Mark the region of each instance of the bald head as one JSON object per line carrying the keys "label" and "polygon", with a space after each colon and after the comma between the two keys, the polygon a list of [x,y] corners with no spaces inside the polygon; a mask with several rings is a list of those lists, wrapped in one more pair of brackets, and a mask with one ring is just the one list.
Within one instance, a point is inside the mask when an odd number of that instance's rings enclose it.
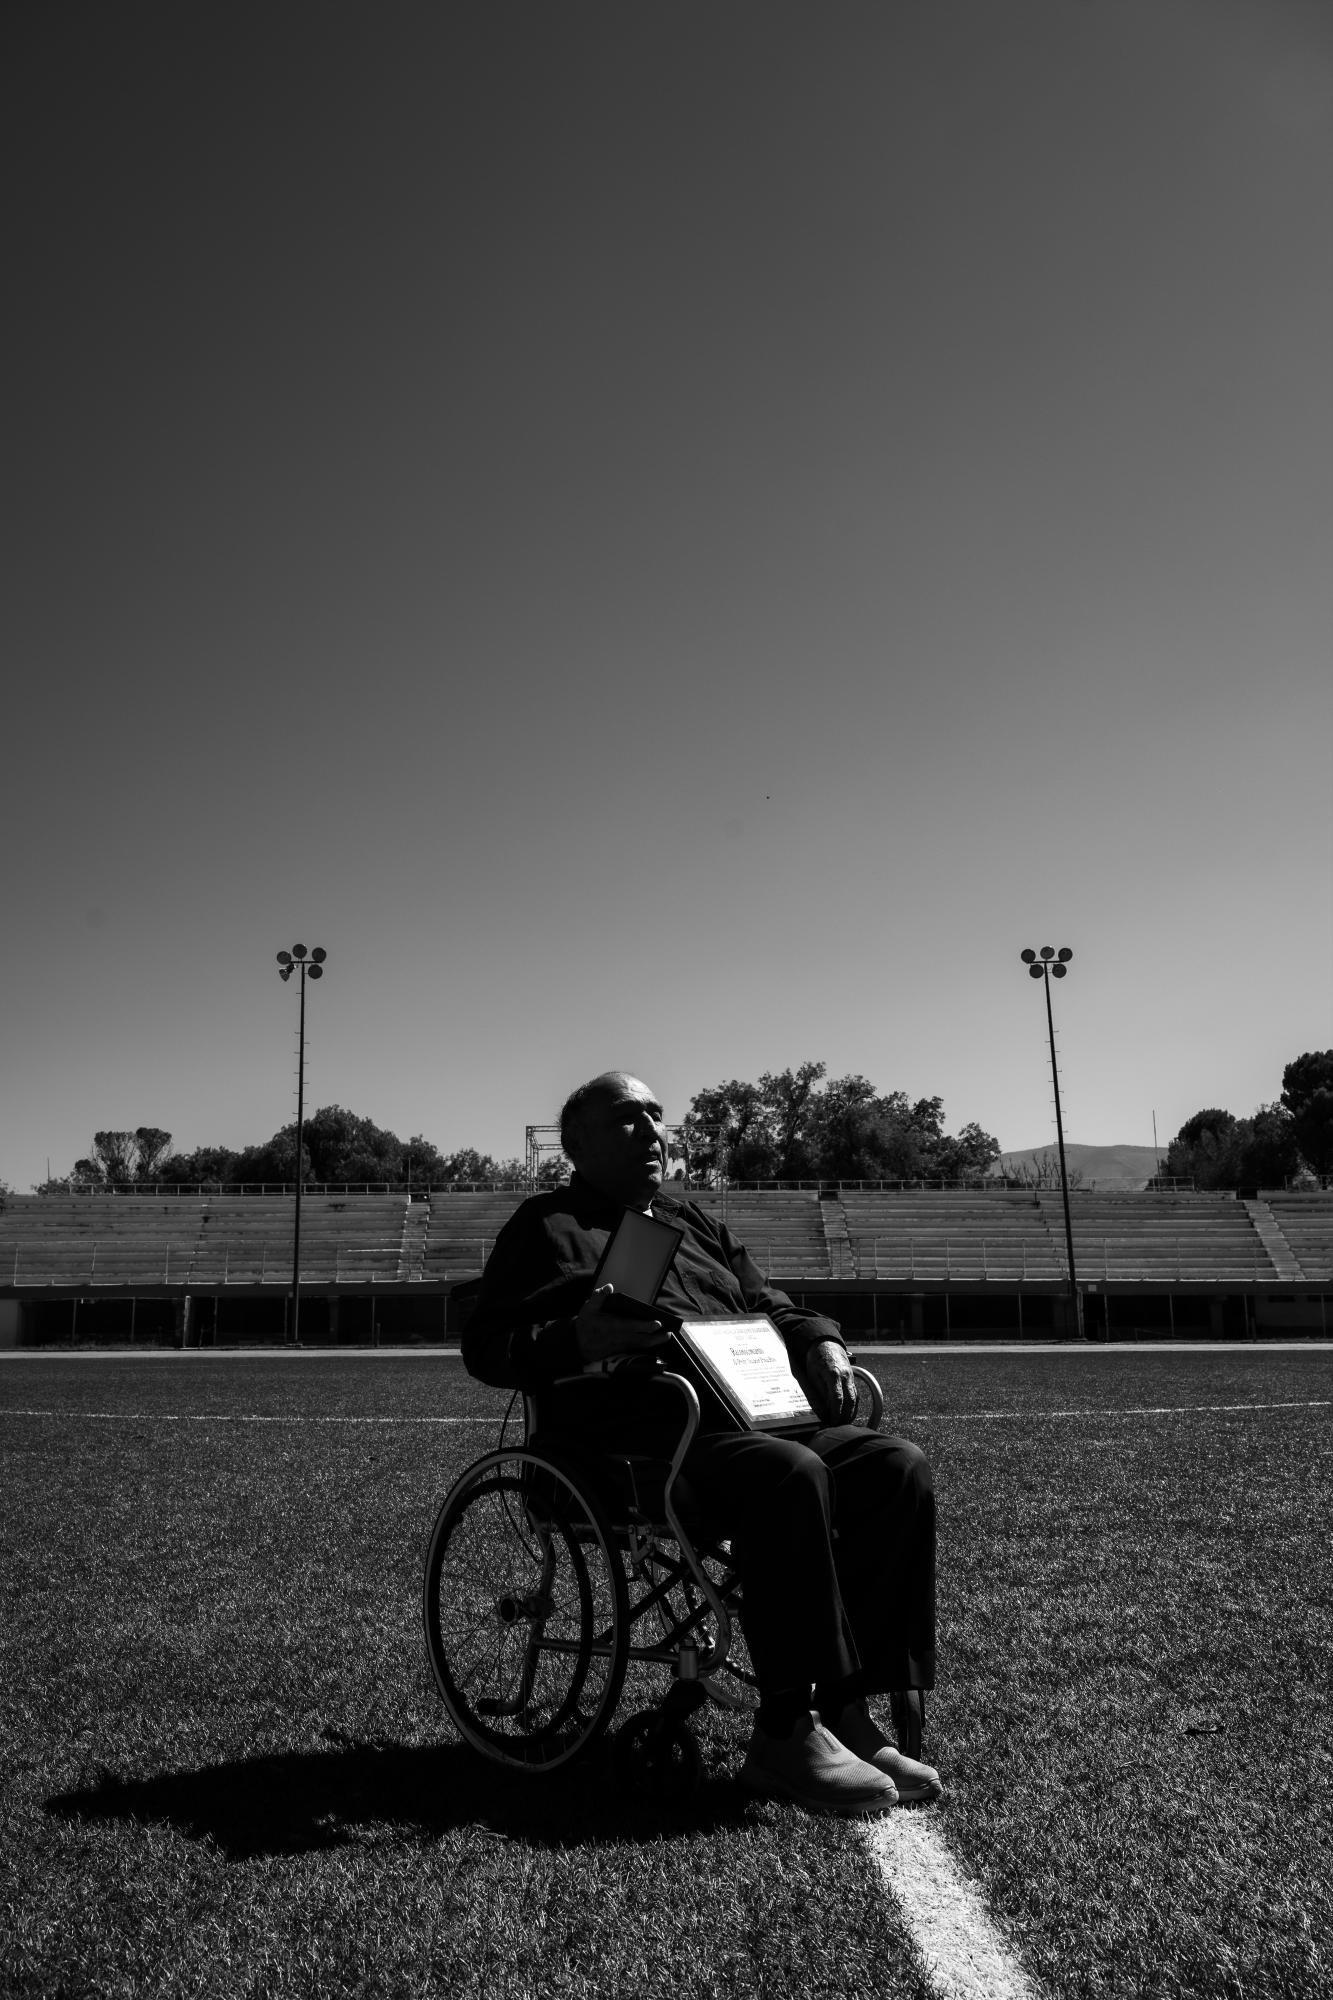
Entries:
{"label": "bald head", "polygon": [[562,1110],[560,1121],[561,1145],[581,1175],[603,1194],[630,1207],[646,1208],[662,1184],[667,1159],[662,1105],[648,1084],[624,1071],[613,1070],[600,1074],[571,1093]]}

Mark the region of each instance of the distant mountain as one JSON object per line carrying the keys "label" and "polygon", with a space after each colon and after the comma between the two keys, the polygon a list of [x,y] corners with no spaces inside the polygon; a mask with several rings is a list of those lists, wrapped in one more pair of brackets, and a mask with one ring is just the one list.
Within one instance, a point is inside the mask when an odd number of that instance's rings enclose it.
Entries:
{"label": "distant mountain", "polygon": [[[1158,1162],[1166,1150],[1131,1144],[1099,1146],[1066,1142],[1065,1153],[1071,1179],[1077,1174],[1082,1178],[1077,1184],[1087,1187],[1143,1188],[1158,1170]],[[1057,1164],[1058,1186],[1058,1151],[1053,1139],[1046,1145],[1003,1153],[993,1170],[995,1174],[1014,1173],[1033,1169],[1038,1161],[1048,1158]]]}

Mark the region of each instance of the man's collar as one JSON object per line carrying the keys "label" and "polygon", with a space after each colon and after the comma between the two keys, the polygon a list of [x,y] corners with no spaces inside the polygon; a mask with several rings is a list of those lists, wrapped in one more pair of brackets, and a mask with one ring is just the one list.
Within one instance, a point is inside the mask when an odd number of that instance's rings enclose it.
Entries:
{"label": "man's collar", "polygon": [[[618,1215],[625,1209],[625,1203],[607,1195],[574,1169],[569,1183],[570,1193],[580,1204],[589,1208],[603,1211],[608,1215]],[[679,1198],[660,1189],[654,1195],[652,1205],[655,1208],[662,1204],[673,1210],[679,1205]]]}
{"label": "man's collar", "polygon": [[578,1169],[573,1169],[569,1184],[570,1195],[582,1206],[618,1213],[625,1205],[607,1195],[581,1174]]}

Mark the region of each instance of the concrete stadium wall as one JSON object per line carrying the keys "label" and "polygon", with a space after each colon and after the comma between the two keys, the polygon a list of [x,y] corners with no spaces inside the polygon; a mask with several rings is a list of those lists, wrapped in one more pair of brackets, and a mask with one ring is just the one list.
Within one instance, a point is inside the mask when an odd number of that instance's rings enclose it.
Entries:
{"label": "concrete stadium wall", "polygon": [[[279,1348],[287,1338],[290,1300],[282,1294],[232,1291],[191,1297],[187,1315],[180,1296],[31,1297],[0,1300],[0,1346]],[[784,1286],[798,1304],[837,1320],[850,1343],[988,1340],[1060,1341],[1073,1337],[1068,1296],[1062,1289],[1024,1290],[993,1285],[968,1289],[940,1284],[925,1292],[866,1281],[851,1289],[833,1284]],[[1166,1288],[1127,1284],[1084,1294],[1086,1330],[1093,1340],[1219,1340],[1328,1337],[1333,1328],[1333,1295],[1317,1292],[1247,1290],[1201,1285]],[[316,1347],[438,1346],[459,1339],[477,1292],[474,1281],[448,1291],[438,1286],[301,1295],[301,1344]]]}

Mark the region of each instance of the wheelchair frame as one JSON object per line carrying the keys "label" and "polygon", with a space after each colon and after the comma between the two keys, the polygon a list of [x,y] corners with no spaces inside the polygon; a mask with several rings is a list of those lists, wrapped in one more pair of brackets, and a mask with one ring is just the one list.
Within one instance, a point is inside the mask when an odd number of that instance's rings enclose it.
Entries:
{"label": "wheelchair frame", "polygon": [[[697,1783],[701,1759],[686,1718],[708,1698],[735,1709],[753,1707],[758,1697],[740,1626],[741,1600],[728,1544],[683,1518],[677,1480],[700,1425],[699,1397],[684,1375],[653,1371],[681,1400],[685,1424],[663,1479],[661,1458],[613,1453],[582,1463],[531,1444],[537,1411],[526,1395],[524,1444],[500,1444],[460,1474],[439,1509],[427,1546],[423,1590],[426,1646],[438,1690],[459,1733],[481,1754],[511,1770],[537,1776],[565,1768],[588,1751],[613,1721],[630,1663],[671,1669],[672,1682],[659,1706],[634,1713],[615,1734],[614,1757],[618,1777],[669,1796]],[[856,1366],[860,1396],[870,1428],[881,1427],[884,1395],[874,1375]]]}

